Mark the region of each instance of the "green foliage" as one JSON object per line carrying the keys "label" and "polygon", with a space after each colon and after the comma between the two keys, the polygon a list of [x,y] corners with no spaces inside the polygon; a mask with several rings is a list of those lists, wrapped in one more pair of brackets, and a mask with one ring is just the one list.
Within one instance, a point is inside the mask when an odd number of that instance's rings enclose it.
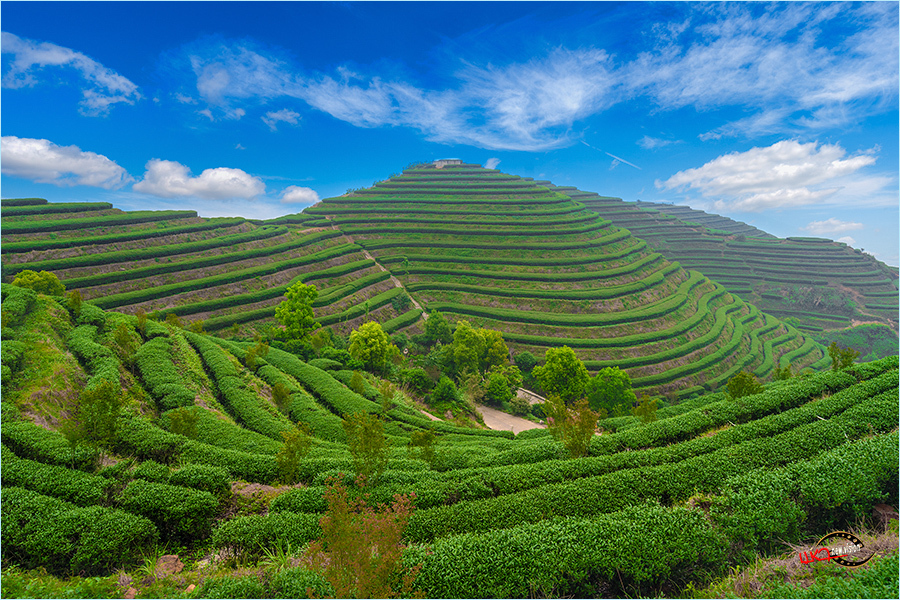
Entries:
{"label": "green foliage", "polygon": [[169,467],[158,463],[152,460],[148,460],[141,463],[136,467],[132,473],[134,478],[156,483],[168,483],[171,473]]}
{"label": "green foliage", "polygon": [[407,573],[401,560],[404,548],[401,543],[404,528],[413,509],[409,498],[397,495],[391,505],[379,511],[360,498],[353,501],[344,485],[334,484],[326,491],[325,497],[329,508],[321,520],[322,537],[310,545],[307,554],[315,570],[321,572],[332,587],[337,598],[382,598],[411,596],[416,569]]}
{"label": "green foliage", "polygon": [[400,379],[403,384],[408,386],[416,392],[420,394],[425,394],[432,388],[434,384],[424,369],[419,367],[408,369],[404,369],[400,371]]}
{"label": "green foliage", "polygon": [[544,366],[533,367],[532,373],[548,396],[552,395],[560,397],[567,405],[584,396],[588,385],[590,381],[590,377],[584,363],[579,360],[572,349],[567,346],[559,348],[549,348],[546,352],[546,358]]}
{"label": "green foliage", "polygon": [[573,459],[586,455],[591,439],[595,433],[596,426],[599,414],[591,410],[587,400],[583,399],[576,402],[572,408],[568,407],[560,397],[550,395],[544,406],[544,411],[547,416],[548,427],[555,439],[562,442]]}
{"label": "green foliage", "polygon": [[726,386],[726,391],[731,399],[736,399],[751,395],[760,393],[763,389],[762,385],[754,375],[745,371],[741,371],[729,380]]}
{"label": "green foliage", "polygon": [[515,363],[523,373],[530,373],[537,364],[537,358],[529,350],[516,355],[514,358]]}
{"label": "green foliage", "polygon": [[117,420],[126,399],[117,384],[107,380],[102,380],[98,385],[91,389],[86,389],[79,394],[75,423],[76,435],[89,443],[101,446],[109,446],[115,441],[117,434]]}
{"label": "green foliage", "polygon": [[424,333],[428,341],[432,344],[439,342],[443,344],[450,344],[453,340],[453,335],[449,324],[444,316],[440,312],[435,310],[430,312],[424,326]]}
{"label": "green foliage", "polygon": [[198,431],[198,424],[200,417],[200,412],[198,407],[182,407],[169,411],[167,414],[169,421],[169,429],[173,434],[180,435],[190,439],[196,439]]}
{"label": "green foliage", "polygon": [[37,272],[29,269],[26,269],[18,273],[12,281],[12,285],[33,290],[38,293],[54,296],[63,296],[65,293],[65,287],[54,273],[46,271]]}
{"label": "green foliage", "polygon": [[129,483],[121,495],[120,501],[122,508],[132,513],[145,517],[154,523],[166,539],[186,541],[204,537],[209,534],[211,523],[217,509],[218,503],[213,495],[208,492],[160,483],[154,483],[136,479]]}
{"label": "green foliage", "polygon": [[31,491],[11,486],[3,486],[3,502],[0,503],[3,553],[5,558],[25,568],[43,567],[56,574],[81,573],[85,575],[95,575],[119,568],[128,568],[140,560],[142,553],[155,546],[158,539],[157,529],[149,520],[123,511],[96,506],[81,507]]}
{"label": "green foliage", "polygon": [[443,375],[432,391],[431,395],[430,404],[441,409],[447,405],[455,405],[459,400],[459,392],[451,379]]}
{"label": "green foliage", "polygon": [[81,294],[78,290],[71,290],[66,298],[68,307],[76,318],[80,313],[83,302],[83,298]]}
{"label": "green foliage", "polygon": [[849,347],[843,349],[838,346],[837,342],[832,342],[828,348],[828,354],[832,362],[832,370],[835,371],[843,369],[853,365],[854,361],[859,357],[859,352]]}
{"label": "green foliage", "polygon": [[319,515],[313,514],[300,514],[288,512],[273,512],[266,515],[239,516],[223,522],[213,531],[211,545],[215,548],[229,548],[240,555],[249,556],[260,556],[264,549],[271,549],[289,544],[292,548],[301,548],[306,544],[320,536]]}
{"label": "green foliage", "polygon": [[353,458],[353,464],[355,472],[364,478],[365,484],[376,484],[387,466],[387,441],[384,434],[384,427],[382,422],[376,415],[361,412],[345,416],[343,423],[344,429],[347,435],[349,449]]}
{"label": "green foliage", "polygon": [[2,577],[3,583],[3,595],[7,598],[80,598],[87,599],[110,598],[117,598],[120,594],[115,577],[110,576],[102,577],[82,577],[78,576],[61,579],[48,574],[42,568],[31,571],[23,571],[15,567],[3,569]]}
{"label": "green foliage", "polygon": [[523,416],[529,414],[531,410],[531,405],[528,399],[520,396],[515,395],[508,401],[513,414]]}
{"label": "green foliage", "polygon": [[351,356],[355,359],[362,361],[368,369],[375,371],[383,371],[391,357],[400,353],[391,342],[379,323],[370,321],[362,325],[357,329],[351,332],[349,350]]}
{"label": "green foliage", "polygon": [[86,506],[105,503],[111,482],[104,478],[73,470],[60,466],[45,464],[31,460],[19,458],[3,444],[1,464],[3,486],[19,486],[43,494],[56,497],[80,506]]}
{"label": "green foliage", "polygon": [[322,326],[314,318],[312,306],[318,296],[318,292],[315,285],[307,285],[299,281],[289,287],[285,293],[286,300],[276,307],[275,316],[284,327],[289,340],[300,341],[306,340],[312,332]]}
{"label": "green foliage", "polygon": [[601,369],[595,377],[591,379],[586,388],[586,393],[591,409],[595,411],[606,410],[608,414],[628,414],[636,400],[629,375],[617,367]]}
{"label": "green foliage", "polygon": [[419,458],[426,461],[433,469],[436,459],[434,446],[435,444],[435,435],[434,430],[423,430],[413,431],[410,436],[410,440],[408,444],[408,448],[411,453],[413,448],[419,448]]}
{"label": "green foliage", "polygon": [[645,424],[653,422],[657,420],[657,398],[652,398],[645,393],[640,396],[637,406],[632,407],[631,411],[633,416],[637,417]]}
{"label": "green foliage", "polygon": [[286,484],[293,484],[300,480],[301,472],[301,462],[308,452],[312,442],[307,432],[302,432],[297,428],[282,432],[284,439],[284,444],[282,448],[275,457],[281,481]]}
{"label": "green foliage", "polygon": [[228,472],[224,468],[200,464],[189,464],[171,473],[168,482],[173,485],[191,488],[209,493],[218,498],[223,498],[231,492],[231,478]]}
{"label": "green foliage", "polygon": [[506,402],[510,401],[514,397],[514,393],[510,389],[510,382],[503,374],[496,372],[491,372],[488,378],[485,393],[485,397],[489,399],[493,405],[499,406]]}
{"label": "green foliage", "polygon": [[452,354],[457,373],[461,374],[467,372],[483,374],[493,366],[504,366],[508,364],[509,351],[500,332],[483,328],[475,329],[466,320],[459,320],[456,324],[453,336],[452,349]]}

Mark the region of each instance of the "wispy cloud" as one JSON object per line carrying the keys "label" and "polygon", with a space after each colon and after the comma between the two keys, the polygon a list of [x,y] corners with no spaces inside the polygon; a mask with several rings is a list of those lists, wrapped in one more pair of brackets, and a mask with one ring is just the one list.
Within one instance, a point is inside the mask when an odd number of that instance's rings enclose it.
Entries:
{"label": "wispy cloud", "polygon": [[826,220],[811,222],[806,226],[801,229],[817,235],[833,234],[864,229],[863,223],[842,221],[832,217]]}
{"label": "wispy cloud", "polygon": [[501,160],[498,158],[489,158],[486,162],[484,166],[487,169],[496,169],[496,167],[500,164]]}
{"label": "wispy cloud", "polygon": [[641,147],[648,150],[652,150],[670,145],[677,142],[660,138],[656,138],[645,135],[636,143]]}
{"label": "wispy cloud", "polygon": [[[798,132],[855,122],[864,117],[896,106],[898,78],[897,3],[844,4],[790,3],[782,5],[728,4],[682,5],[683,21],[641,28],[651,49],[636,55],[617,56],[593,45],[545,44],[539,52],[520,60],[484,59],[471,52],[441,64],[439,72],[413,75],[409,66],[383,61],[374,66],[340,65],[314,73],[300,68],[287,53],[249,40],[204,38],[182,49],[181,63],[191,72],[193,89],[184,98],[197,98],[207,106],[200,112],[211,119],[240,119],[248,108],[287,98],[303,101],[312,108],[358,127],[406,126],[420,131],[427,140],[496,149],[539,151],[570,145],[581,137],[577,124],[622,103],[648,99],[656,111],[739,108],[746,116],[701,134],[702,139]],[[647,136],[638,143],[649,150],[672,142]],[[442,81],[441,87],[422,85],[419,81]]]}
{"label": "wispy cloud", "polygon": [[785,140],[766,147],[723,155],[697,168],[680,171],[665,181],[657,181],[656,186],[661,189],[697,190],[705,197],[714,199],[713,207],[718,210],[730,210],[742,212],[758,212],[764,210],[796,207],[821,202],[846,202],[862,188],[881,193],[870,199],[861,202],[896,203],[896,193],[891,200],[885,189],[891,181],[885,177],[861,175],[858,171],[875,163],[875,155],[865,153],[845,158],[846,151],[838,145],[819,144],[815,142],[803,144],[794,140]]}
{"label": "wispy cloud", "polygon": [[141,98],[137,85],[121,75],[79,52],[47,42],[39,42],[21,38],[9,32],[3,32],[0,44],[3,54],[10,55],[9,59],[4,61],[4,73],[2,79],[2,87],[10,89],[36,86],[42,78],[46,81],[46,68],[53,67],[70,70],[77,74],[82,81],[82,90],[81,113],[90,116],[106,115],[112,106],[118,103],[133,104]]}
{"label": "wispy cloud", "polygon": [[286,108],[278,111],[269,111],[262,118],[263,121],[273,132],[277,130],[278,123],[282,122],[291,125],[298,125],[301,118],[300,114],[287,108]]}
{"label": "wispy cloud", "polygon": [[0,163],[4,175],[23,178],[42,183],[48,183],[60,186],[84,185],[106,189],[118,189],[133,180],[126,170],[105,156],[91,152],[86,152],[75,146],[59,146],[45,139],[34,139],[5,136],[0,141]]}
{"label": "wispy cloud", "polygon": [[227,199],[241,199],[250,200],[265,193],[265,185],[262,180],[239,169],[222,167],[204,170],[198,177],[192,177],[188,167],[177,162],[157,159],[151,159],[146,166],[146,171],[142,180],[134,184],[132,190],[165,198],[184,197],[193,197],[218,200]]}

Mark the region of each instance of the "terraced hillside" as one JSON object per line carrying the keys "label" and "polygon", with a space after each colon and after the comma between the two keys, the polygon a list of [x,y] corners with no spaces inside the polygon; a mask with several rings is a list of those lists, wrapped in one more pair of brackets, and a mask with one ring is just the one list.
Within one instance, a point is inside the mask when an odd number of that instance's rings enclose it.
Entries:
{"label": "terraced hillside", "polygon": [[264,222],[235,218],[200,219],[194,211],[121,212],[104,203],[86,204],[50,203],[37,199],[4,200],[2,204],[2,252],[4,281],[25,269],[52,271],[69,290],[78,290],[86,300],[102,308],[131,313],[142,310],[163,320],[171,312],[186,321],[202,321],[207,332],[249,323],[243,334],[252,334],[254,326],[272,322],[274,310],[290,284],[299,280],[318,286],[316,314],[322,324],[353,328],[368,313],[384,321],[407,311],[396,312],[390,302],[401,292],[381,269],[338,230],[304,225],[306,215],[291,215]]}
{"label": "terraced hillside", "polygon": [[23,269],[54,271],[69,290],[76,289],[95,306],[132,314],[141,310],[163,320],[170,312],[187,321],[201,321],[206,332],[239,327],[243,336],[274,322],[274,308],[290,284],[299,280],[319,287],[315,310],[317,320],[345,334],[367,319],[382,321],[387,331],[421,328],[421,311],[409,302],[487,327],[501,331],[516,353],[528,350],[541,357],[547,348],[569,345],[592,371],[613,365],[628,371],[636,388],[689,395],[704,386],[715,388],[743,368],[765,378],[778,361],[791,363],[795,369],[829,364],[821,346],[784,323],[762,312],[697,271],[688,271],[569,195],[525,179],[472,165],[441,168],[427,163],[355,193],[325,200],[301,213],[262,223],[240,219],[200,219],[191,211],[124,213],[103,204],[51,204],[35,199],[3,201],[3,274],[6,281]]}
{"label": "terraced hillside", "polygon": [[637,388],[684,390],[724,382],[741,368],[766,376],[779,356],[797,367],[823,363],[822,348],[780,321],[762,313],[696,271],[688,271],[569,196],[528,180],[472,165],[440,168],[421,164],[370,188],[320,202],[303,214],[321,217],[306,224],[338,229],[393,273],[426,310],[439,310],[452,320],[465,319],[502,332],[513,348],[542,355],[549,346],[569,345],[592,371],[612,365],[627,370]]}
{"label": "terraced hillside", "polygon": [[672,261],[677,261],[686,268],[698,270],[765,312],[781,318],[792,317],[800,330],[815,334],[848,327],[858,322],[878,322],[898,331],[898,271],[871,257],[844,244],[821,238],[776,238],[749,225],[684,207],[644,202],[633,203],[571,188],[558,188],[542,181],[556,191],[562,191],[620,227],[625,227]]}
{"label": "terraced hillside", "polygon": [[[231,342],[83,304],[77,311],[64,300],[3,284],[2,351],[2,546],[4,595],[22,583],[22,569],[41,568],[56,576],[95,575],[105,597],[121,597],[129,585],[143,597],[269,597],[340,596],[323,574],[298,560],[306,543],[323,537],[329,481],[336,477],[355,495],[368,494],[373,502],[387,502],[397,494],[412,494],[413,511],[403,532],[405,569],[410,587],[393,592],[432,598],[686,596],[734,567],[754,563],[759,555],[780,554],[784,543],[810,543],[831,531],[861,524],[876,528],[872,510],[880,502],[897,506],[898,444],[898,357],[769,384],[763,392],[734,401],[717,392],[660,411],[656,423],[618,418],[617,430],[593,436],[587,457],[574,458],[544,429],[518,434],[464,428],[424,419],[402,395],[368,374],[364,396],[338,383],[340,372],[326,371],[273,348],[266,358],[248,359],[249,343]],[[373,485],[357,490],[351,480],[356,467],[341,419],[357,413],[380,414],[387,442],[387,467]],[[109,389],[126,400],[98,449],[61,434],[93,391]],[[285,447],[283,432],[295,432],[294,423],[308,427],[310,445],[292,473],[299,486],[278,466]],[[178,577],[152,577],[161,548],[177,551],[187,568]],[[414,434],[430,427],[437,437],[430,460],[410,446]],[[885,596],[879,590],[860,589],[859,597]],[[290,393],[276,404],[278,384]]]}

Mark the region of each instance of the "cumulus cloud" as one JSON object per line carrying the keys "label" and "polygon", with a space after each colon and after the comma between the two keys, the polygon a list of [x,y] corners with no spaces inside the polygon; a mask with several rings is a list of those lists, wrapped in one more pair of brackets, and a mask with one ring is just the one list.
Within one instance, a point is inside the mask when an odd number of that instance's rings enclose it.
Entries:
{"label": "cumulus cloud", "polygon": [[310,188],[297,186],[289,186],[282,192],[281,199],[281,203],[286,204],[293,204],[295,203],[311,205],[317,203],[320,199],[317,192]]}
{"label": "cumulus cloud", "polygon": [[487,169],[494,169],[498,166],[501,161],[497,158],[489,158],[486,162],[484,166]]}
{"label": "cumulus cloud", "polygon": [[834,234],[863,229],[863,223],[842,221],[832,217],[823,221],[814,221],[810,223],[802,229],[816,235]]}
{"label": "cumulus cloud", "polygon": [[[844,158],[847,152],[838,145],[820,144],[813,142],[803,144],[795,140],[784,140],[767,147],[723,155],[697,168],[680,171],[665,181],[657,181],[656,186],[661,189],[698,190],[703,196],[715,198],[714,208],[722,210],[728,209],[744,212],[758,212],[763,210],[801,206],[823,201],[841,190],[848,178],[864,167],[874,164],[876,159],[870,153]],[[865,180],[865,177],[857,177],[856,181]]]}
{"label": "cumulus cloud", "polygon": [[8,60],[5,56],[4,65],[8,65],[2,79],[2,87],[12,89],[36,86],[39,82],[39,75],[43,75],[48,67],[54,67],[68,69],[76,72],[87,86],[82,89],[81,113],[86,115],[95,116],[106,114],[113,105],[118,103],[133,104],[141,98],[137,85],[110,69],[79,52],[47,42],[39,42],[21,38],[11,33],[1,32],[0,45],[3,55],[9,55]]}
{"label": "cumulus cloud", "polygon": [[283,109],[279,111],[269,111],[261,118],[273,132],[277,130],[277,126],[280,121],[291,125],[298,125],[301,117],[300,114],[289,109]]}
{"label": "cumulus cloud", "polygon": [[91,152],[85,152],[76,146],[59,146],[45,139],[20,138],[13,136],[3,136],[0,140],[0,163],[4,175],[23,178],[42,183],[48,183],[60,186],[84,185],[106,189],[118,189],[133,180],[126,170],[105,156]]}
{"label": "cumulus cloud", "polygon": [[839,238],[835,241],[840,242],[846,244],[849,246],[854,246],[854,248],[857,244],[857,241],[852,237],[848,236],[844,236],[844,237]]}
{"label": "cumulus cloud", "polygon": [[189,196],[215,200],[230,199],[239,199],[250,200],[264,193],[265,185],[261,179],[254,177],[239,169],[221,167],[204,170],[198,177],[192,177],[189,168],[177,162],[157,159],[152,159],[146,165],[146,171],[143,179],[133,185],[133,190],[144,193],[166,198]]}

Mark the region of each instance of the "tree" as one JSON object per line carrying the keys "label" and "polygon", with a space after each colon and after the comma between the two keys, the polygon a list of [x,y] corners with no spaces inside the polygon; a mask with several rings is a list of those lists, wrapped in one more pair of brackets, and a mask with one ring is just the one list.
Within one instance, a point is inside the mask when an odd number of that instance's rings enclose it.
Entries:
{"label": "tree", "polygon": [[513,396],[509,388],[509,381],[505,376],[497,372],[492,372],[488,377],[487,383],[485,391],[485,396],[494,404],[498,406],[505,402],[508,402]]}
{"label": "tree", "polygon": [[67,302],[70,309],[75,317],[78,317],[80,314],[83,302],[83,297],[79,290],[76,289],[71,291],[67,296]]}
{"label": "tree", "polygon": [[286,431],[282,431],[282,436],[284,440],[284,444],[276,455],[276,462],[280,477],[282,482],[289,485],[300,481],[300,472],[302,459],[305,457],[311,445],[311,438],[305,433],[296,428]]}
{"label": "tree", "polygon": [[642,394],[637,406],[632,407],[631,411],[633,416],[640,418],[642,422],[646,424],[657,420],[657,398],[652,398],[646,394]]}
{"label": "tree", "polygon": [[315,570],[322,572],[332,587],[336,598],[375,598],[412,597],[414,581],[422,565],[407,570],[402,563],[403,550],[402,535],[413,509],[412,497],[396,494],[393,502],[378,509],[368,504],[364,498],[351,499],[349,492],[342,484],[330,481],[324,495],[328,509],[319,522],[322,532],[321,538],[309,544],[306,554]]}
{"label": "tree", "polygon": [[599,414],[591,411],[587,399],[583,398],[577,401],[572,408],[569,408],[561,397],[556,395],[550,395],[544,405],[544,411],[547,417],[548,428],[555,439],[562,442],[572,458],[578,458],[586,455],[591,440],[595,432]]}
{"label": "tree", "polygon": [[841,349],[834,340],[828,348],[828,354],[832,361],[832,370],[837,371],[851,366],[859,356],[859,352],[849,347],[845,349]]}
{"label": "tree", "polygon": [[636,400],[629,375],[617,367],[603,369],[587,384],[586,393],[591,409],[597,411],[604,409],[610,414],[616,415],[627,414]]}
{"label": "tree", "polygon": [[566,404],[570,404],[576,400],[584,396],[590,377],[586,368],[582,361],[577,358],[573,350],[567,346],[559,348],[549,348],[546,352],[544,366],[533,367],[532,373],[547,395],[559,396]]}
{"label": "tree", "polygon": [[445,317],[439,311],[433,310],[425,321],[424,334],[427,340],[432,344],[439,342],[443,344],[448,344],[453,341],[453,337],[450,326]]}
{"label": "tree", "polygon": [[292,397],[289,389],[283,382],[277,382],[272,388],[272,398],[275,405],[281,413],[286,413],[288,409],[290,401]]}
{"label": "tree", "polygon": [[743,370],[730,379],[726,385],[726,391],[730,398],[735,399],[755,394],[762,392],[763,386],[754,375]]}
{"label": "tree", "polygon": [[362,361],[368,369],[376,371],[383,371],[390,357],[399,351],[391,342],[389,337],[383,330],[380,324],[376,322],[368,322],[351,332],[350,339],[349,353],[355,359]]}
{"label": "tree", "polygon": [[77,427],[88,442],[98,446],[108,446],[115,440],[117,432],[117,419],[125,402],[125,398],[117,384],[105,379],[98,384],[81,392],[78,399],[77,417]]}
{"label": "tree", "polygon": [[18,273],[12,281],[12,285],[25,288],[31,289],[38,293],[54,296],[63,296],[65,293],[65,286],[61,283],[56,275],[47,271],[42,271],[38,272],[26,269]]}
{"label": "tree", "polygon": [[316,285],[306,285],[301,282],[297,282],[289,287],[285,294],[286,299],[279,304],[275,311],[275,316],[284,327],[287,338],[293,341],[305,341],[312,332],[322,326],[315,320],[312,306],[318,295]]}
{"label": "tree", "polygon": [[504,366],[509,364],[509,351],[501,332],[484,328],[474,329],[465,319],[457,322],[453,336],[452,351],[457,373],[461,374],[467,371],[484,375],[493,366]]}
{"label": "tree", "polygon": [[[777,363],[773,370],[773,376],[772,374],[773,381],[787,380],[792,378],[794,375],[791,365],[787,363],[783,368]],[[780,363],[780,360],[776,362]]]}
{"label": "tree", "polygon": [[199,418],[199,408],[195,406],[193,407],[181,407],[167,413],[169,420],[169,429],[171,433],[182,435],[191,439],[196,438]]}
{"label": "tree", "polygon": [[135,356],[141,341],[135,331],[124,322],[119,322],[114,332],[115,349],[121,361],[130,368],[133,369]]}
{"label": "tree", "polygon": [[352,456],[355,472],[368,484],[376,484],[387,465],[387,441],[384,434],[383,425],[377,416],[363,412],[348,415],[343,421],[343,427],[347,435],[349,449]]}
{"label": "tree", "polygon": [[439,406],[443,404],[456,404],[459,398],[459,392],[453,381],[448,376],[442,376],[438,383],[434,388],[431,394],[431,406]]}
{"label": "tree", "polygon": [[515,355],[514,361],[523,373],[530,373],[537,364],[537,359],[534,354],[528,351]]}

